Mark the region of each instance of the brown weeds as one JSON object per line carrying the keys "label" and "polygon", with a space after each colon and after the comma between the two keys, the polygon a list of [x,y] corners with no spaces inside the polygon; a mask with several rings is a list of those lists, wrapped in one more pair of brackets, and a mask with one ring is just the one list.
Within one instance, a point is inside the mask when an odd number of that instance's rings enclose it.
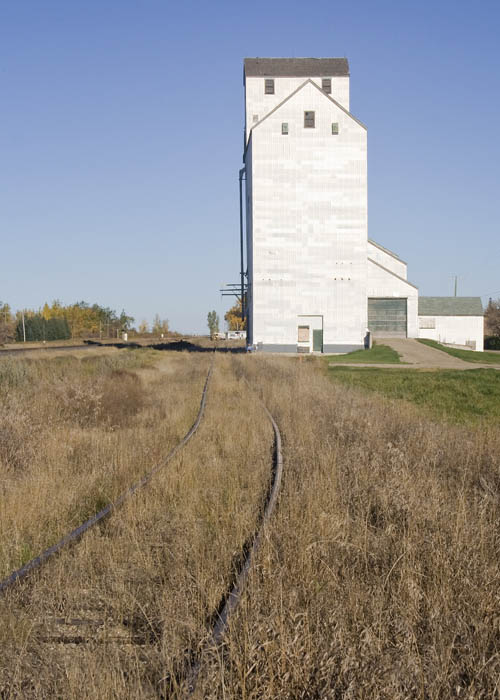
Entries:
{"label": "brown weeds", "polygon": [[[223,648],[205,655],[196,693],[208,698],[498,698],[500,683],[500,434],[488,426],[458,427],[429,420],[412,407],[333,384],[311,363],[279,358],[218,356],[204,420],[197,435],[163,472],[109,521],[0,602],[1,694],[26,697],[182,697],[186,669],[209,635],[210,625],[259,520],[270,477],[272,430],[253,392],[260,394],[279,423],[284,441],[284,477],[282,493]],[[89,398],[88,422],[70,419],[61,407],[49,414],[53,439],[34,408],[31,415],[45,438],[36,470],[19,453],[18,466],[3,471],[8,506],[0,511],[2,545],[11,561],[77,516],[70,509],[89,511],[95,502],[156,459],[193,421],[209,359],[205,354],[167,354],[155,370],[126,368],[123,389],[106,391],[106,382],[115,387],[117,367],[91,371],[91,385],[79,374],[74,380],[99,395],[97,415]],[[134,409],[122,415],[123,390]],[[14,454],[22,441],[11,437]],[[64,371],[53,372],[56,385]],[[25,434],[21,418],[17,435]],[[100,411],[107,399],[113,407]]]}

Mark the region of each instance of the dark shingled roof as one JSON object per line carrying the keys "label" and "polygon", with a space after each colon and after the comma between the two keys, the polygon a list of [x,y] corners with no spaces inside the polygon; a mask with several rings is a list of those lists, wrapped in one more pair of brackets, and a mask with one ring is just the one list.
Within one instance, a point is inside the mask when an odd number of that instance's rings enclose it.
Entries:
{"label": "dark shingled roof", "polygon": [[332,77],[349,76],[349,67],[347,58],[244,58],[244,72],[245,76],[253,77],[258,76],[281,77],[314,77],[325,76]]}
{"label": "dark shingled roof", "polygon": [[419,296],[418,315],[445,316],[481,316],[484,314],[480,297],[427,297]]}

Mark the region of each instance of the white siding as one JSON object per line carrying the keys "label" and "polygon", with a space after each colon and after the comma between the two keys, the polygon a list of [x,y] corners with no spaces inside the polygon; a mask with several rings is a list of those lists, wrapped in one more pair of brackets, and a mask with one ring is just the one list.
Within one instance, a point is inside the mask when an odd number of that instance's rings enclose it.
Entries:
{"label": "white siding", "polygon": [[483,316],[419,316],[419,326],[429,326],[434,325],[436,328],[420,327],[418,337],[433,340],[444,343],[466,346],[475,345],[471,348],[479,351],[483,351],[484,335],[484,321]]}
{"label": "white siding", "polygon": [[[265,93],[265,77],[246,77],[246,136],[248,141],[249,133],[255,124],[253,116],[258,116],[258,121],[262,120],[265,116],[305,82],[309,78],[301,77],[274,77],[275,93],[271,95]],[[330,96],[342,105],[349,112],[349,77],[332,77],[332,91]],[[322,77],[310,77],[321,89]]]}
{"label": "white siding", "polygon": [[376,245],[372,242],[368,240],[368,256],[400,277],[407,279],[407,266],[405,262],[392,255]]}
{"label": "white siding", "polygon": [[408,337],[413,338],[419,337],[418,322],[418,289],[405,280],[399,278],[389,271],[369,259],[368,264],[367,297],[372,298],[385,298],[389,297],[398,298],[407,298],[407,304],[408,323],[407,330]]}
{"label": "white siding", "polygon": [[[253,130],[250,149],[247,153],[247,187],[251,187],[249,226],[251,300],[253,317],[252,342],[295,347],[297,343],[297,316],[302,315],[323,316],[324,345],[360,346],[363,342],[367,320],[366,287],[367,241],[367,131],[309,82],[275,112]],[[315,111],[316,127],[310,129],[304,128],[304,111]],[[332,136],[331,122],[339,123],[339,136]],[[283,122],[288,123],[289,135],[283,136],[280,129]]]}

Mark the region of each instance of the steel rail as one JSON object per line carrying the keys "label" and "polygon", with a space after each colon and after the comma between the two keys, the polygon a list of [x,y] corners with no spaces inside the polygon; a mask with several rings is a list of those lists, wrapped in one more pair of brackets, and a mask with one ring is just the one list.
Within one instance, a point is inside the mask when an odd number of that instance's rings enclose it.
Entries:
{"label": "steel rail", "polygon": [[[276,422],[263,401],[259,399],[263,406],[264,410],[272,425],[274,433],[274,443],[273,478],[259,529],[254,537],[253,542],[234,584],[226,598],[222,609],[218,616],[209,640],[205,645],[203,652],[215,647],[220,648],[227,630],[230,616],[239,605],[252,564],[261,544],[264,533],[275,507],[280,490],[283,471],[282,442],[280,431]],[[187,696],[192,697],[195,692],[198,678],[202,665],[202,653],[191,667],[186,677]],[[246,383],[250,386],[246,379]]]}
{"label": "steel rail", "polygon": [[108,517],[139,489],[147,485],[155,474],[167,464],[186,444],[196,432],[203,418],[208,388],[213,369],[215,353],[204,384],[199,410],[195,421],[189,430],[179,443],[169,452],[165,458],[138,481],[125,490],[115,501],[111,502],[104,508],[66,535],[58,542],[47,549],[20,568],[11,573],[8,577],[0,582],[0,596],[14,584],[20,581],[33,571],[39,568],[53,556],[69,544],[77,541],[91,528]]}

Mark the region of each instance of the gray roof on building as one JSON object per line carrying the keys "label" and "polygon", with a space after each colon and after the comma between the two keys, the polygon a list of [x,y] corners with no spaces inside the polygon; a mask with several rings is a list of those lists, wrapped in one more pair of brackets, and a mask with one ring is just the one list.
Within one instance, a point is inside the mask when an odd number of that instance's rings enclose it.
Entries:
{"label": "gray roof on building", "polygon": [[483,316],[483,311],[482,302],[480,297],[429,297],[419,296],[418,315],[447,316]]}
{"label": "gray roof on building", "polygon": [[349,76],[349,67],[347,58],[244,58],[244,75],[251,77],[261,76],[278,77],[314,77],[323,76],[334,77]]}

